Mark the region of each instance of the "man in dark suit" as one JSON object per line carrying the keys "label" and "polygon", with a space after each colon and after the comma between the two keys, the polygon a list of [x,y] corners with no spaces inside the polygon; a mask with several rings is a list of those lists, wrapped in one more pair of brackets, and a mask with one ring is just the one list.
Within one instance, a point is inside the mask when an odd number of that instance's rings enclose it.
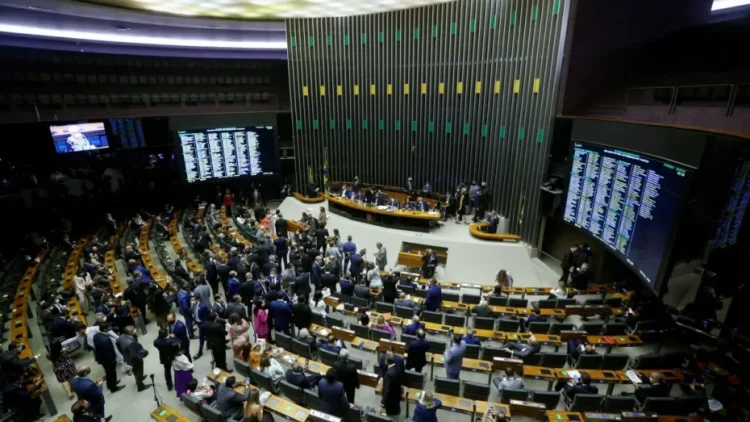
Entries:
{"label": "man in dark suit", "polygon": [[547,322],[547,317],[541,315],[541,309],[537,307],[538,308],[534,308],[534,314],[529,316],[526,320],[525,323],[525,330],[529,330],[530,323],[535,322]]}
{"label": "man in dark suit", "polygon": [[345,277],[339,280],[340,291],[341,295],[352,296],[354,293],[355,284],[350,280],[350,275],[348,272]]}
{"label": "man in dark suit", "polygon": [[224,323],[218,321],[216,313],[210,313],[208,322],[205,323],[203,328],[207,347],[211,352],[215,363],[217,367],[228,372],[233,372],[227,367],[226,356],[225,339],[227,334]]}
{"label": "man in dark suit", "polygon": [[323,288],[329,288],[332,292],[336,292],[336,285],[338,282],[338,278],[335,274],[339,273],[333,273],[328,267],[321,276],[321,284]]}
{"label": "man in dark suit", "polygon": [[476,317],[488,318],[492,318],[492,308],[488,307],[486,301],[482,300],[479,304],[472,309],[472,313],[473,312],[478,316]]}
{"label": "man in dark suit", "polygon": [[272,246],[268,243],[265,242],[257,247],[256,252],[259,258],[259,265],[267,264],[270,260],[270,256],[274,254]]}
{"label": "man in dark suit", "polygon": [[379,360],[377,369],[378,379],[384,378],[388,368],[388,362],[389,358],[392,359],[396,366],[402,371],[405,369],[405,362],[404,358],[400,355],[394,354],[392,348],[388,348],[387,353],[382,353]]}
{"label": "man in dark suit", "polygon": [[337,379],[343,383],[347,398],[350,403],[354,403],[355,397],[355,390],[360,387],[360,383],[356,367],[349,360],[349,352],[345,349],[341,349],[339,352],[339,360],[335,362],[332,367],[336,370]]}
{"label": "man in dark suit", "polygon": [[228,319],[227,309],[227,305],[221,293],[214,294],[214,303],[212,308],[212,312],[216,313],[218,318],[224,319],[224,320]]}
{"label": "man in dark suit", "polygon": [[140,392],[151,386],[151,384],[146,385],[142,382],[148,377],[143,374],[144,368],[144,358],[148,353],[138,341],[135,337],[135,328],[132,326],[127,326],[119,339],[119,342],[122,354],[127,364],[131,366],[136,383],[138,392]]}
{"label": "man in dark suit", "polygon": [[283,218],[283,215],[279,214],[278,215],[278,219],[276,220],[275,227],[277,236],[286,238],[288,237],[288,233],[287,220]]}
{"label": "man in dark suit", "polygon": [[320,291],[321,287],[322,265],[322,256],[319,255],[315,257],[315,260],[312,264],[310,275],[310,282],[316,287],[316,291]]}
{"label": "man in dark suit", "polygon": [[393,354],[386,358],[386,364],[387,368],[383,380],[383,392],[380,406],[388,416],[398,420],[401,410],[401,402],[403,394],[403,376],[404,372],[403,368],[396,364]]}
{"label": "man in dark suit", "polygon": [[350,264],[349,271],[354,279],[359,279],[363,269],[362,265],[364,261],[363,257],[366,251],[362,250],[358,253],[353,253],[349,256],[349,260]]}
{"label": "man in dark suit", "polygon": [[352,236],[347,236],[347,240],[342,246],[342,251],[344,255],[344,270],[348,269],[350,261],[350,256],[356,253],[357,249],[356,250],[356,245],[352,240]]}
{"label": "man in dark suit", "polygon": [[203,348],[205,341],[205,336],[204,325],[208,322],[211,311],[198,297],[193,296],[191,303],[191,312],[198,327],[199,335],[199,350],[194,359],[199,359],[202,355]]}
{"label": "man in dark suit", "polygon": [[528,344],[520,343],[507,343],[501,347],[512,352],[512,357],[517,358],[524,359],[541,351],[541,345],[536,338],[537,337],[532,336],[528,340]]}
{"label": "man in dark suit", "polygon": [[592,277],[589,264],[587,262],[583,262],[580,267],[576,267],[571,274],[571,278],[570,287],[580,290],[585,290]]}
{"label": "man in dark suit", "polygon": [[312,312],[310,307],[307,301],[307,297],[303,296],[298,296],[298,302],[291,307],[292,315],[292,321],[294,326],[299,330],[304,328],[308,330],[312,321]]}
{"label": "man in dark suit", "polygon": [[116,363],[117,355],[111,339],[106,333],[110,330],[109,323],[105,322],[100,325],[100,332],[96,333],[93,338],[94,346],[94,353],[96,362],[102,365],[105,372],[107,387],[112,393],[118,391],[124,387],[116,385],[120,382],[117,380]]}
{"label": "man in dark suit", "polygon": [[33,387],[27,389],[27,385],[33,381],[24,379],[22,375],[15,374],[10,377],[10,382],[5,383],[2,388],[5,409],[15,412],[12,420],[17,421],[35,421],[44,415],[40,412],[41,402],[41,398],[38,396],[34,397],[41,388],[42,379],[41,378],[33,382]]}
{"label": "man in dark suit", "polygon": [[568,398],[572,401],[577,394],[598,394],[598,388],[591,385],[591,376],[585,372],[581,372],[581,376],[580,379],[566,380],[559,380],[555,387],[555,391],[564,390]]}
{"label": "man in dark suit", "polygon": [[289,327],[290,321],[292,314],[292,309],[291,305],[283,300],[283,298],[279,298],[278,300],[271,302],[269,307],[270,311],[270,317],[272,318],[275,331],[279,331],[289,335],[291,334]]}
{"label": "man in dark suit", "polygon": [[417,335],[419,330],[424,330],[426,324],[420,322],[420,317],[415,315],[412,319],[412,322],[403,328],[402,333],[409,335]]}
{"label": "man in dark suit", "polygon": [[158,333],[158,338],[154,340],[153,346],[158,350],[160,363],[163,365],[166,384],[168,391],[172,391],[173,387],[172,370],[171,366],[172,356],[171,348],[173,344],[179,344],[179,340],[170,337],[167,328],[161,328]]}
{"label": "man in dark suit", "polygon": [[430,286],[425,298],[424,304],[426,310],[433,312],[440,308],[442,304],[442,290],[436,279],[432,278],[430,281]]}
{"label": "man in dark suit", "polygon": [[314,389],[318,384],[321,378],[321,374],[305,375],[302,365],[295,361],[291,369],[287,370],[285,378],[287,382],[303,389]]}
{"label": "man in dark suit", "polygon": [[181,343],[183,352],[188,359],[192,362],[192,357],[190,353],[190,341],[187,329],[185,325],[182,321],[177,320],[174,313],[169,313],[167,319],[167,325],[169,337],[177,340]]}
{"label": "man in dark suit", "polygon": [[425,332],[421,327],[416,333],[418,339],[406,344],[405,350],[408,355],[406,360],[405,369],[412,370],[412,369],[417,372],[421,372],[427,361],[426,354],[429,350],[430,344],[425,338]]}
{"label": "man in dark suit", "polygon": [[[218,278],[224,288],[225,293],[228,289],[227,285],[229,277],[230,272],[232,271],[226,261],[220,259],[217,264],[216,270],[217,272]],[[213,291],[218,291],[218,285],[217,288]]]}
{"label": "man in dark suit", "polygon": [[242,304],[242,297],[239,295],[235,295],[230,303],[228,303],[226,312],[227,318],[233,314],[233,313],[237,313],[241,318],[247,321],[250,321],[245,308]]}
{"label": "man in dark suit", "polygon": [[250,305],[254,298],[255,293],[254,292],[255,284],[255,280],[253,280],[251,276],[247,276],[245,281],[241,282],[240,287],[240,294],[243,299],[243,303],[246,305]]}
{"label": "man in dark suit", "polygon": [[321,380],[318,386],[318,393],[321,403],[321,411],[338,418],[345,418],[348,410],[350,406],[343,383],[338,380],[337,370],[333,369],[329,369],[326,373],[325,378]]}
{"label": "man in dark suit", "polygon": [[193,320],[193,315],[191,311],[191,296],[190,292],[181,286],[177,294],[177,303],[178,311],[183,317],[185,321],[185,325],[188,331],[189,337],[190,339],[194,339],[198,338],[194,335]]}
{"label": "man in dark suit", "polygon": [[597,353],[594,345],[589,343],[585,343],[578,339],[574,339],[572,340],[568,340],[567,345],[567,352],[570,357],[576,362],[581,354],[589,355],[596,355]]}
{"label": "man in dark suit", "polygon": [[310,284],[310,273],[303,273],[301,267],[297,271],[298,275],[294,282],[292,291],[299,297],[302,296],[309,297],[312,290]]}
{"label": "man in dark suit", "polygon": [[209,260],[206,270],[206,278],[214,292],[218,292],[218,278],[217,265],[216,261],[213,256]]}
{"label": "man in dark suit", "polygon": [[226,380],[224,384],[219,385],[219,388],[217,392],[216,409],[219,410],[224,418],[242,419],[244,404],[249,398],[251,390],[250,388],[245,388],[245,395],[241,395],[233,389],[237,383],[235,376],[229,376]]}
{"label": "man in dark suit", "polygon": [[649,378],[644,375],[640,376],[642,383],[637,385],[634,393],[635,397],[640,404],[643,404],[648,397],[670,397],[671,384],[664,382],[662,373],[654,372]]}
{"label": "man in dark suit", "polygon": [[277,263],[280,267],[283,263],[283,268],[286,269],[288,265],[288,242],[287,238],[283,236],[279,236],[274,240],[275,252],[277,259]]}
{"label": "man in dark suit", "polygon": [[575,256],[578,251],[578,245],[572,245],[565,253],[561,261],[560,266],[562,270],[562,274],[559,280],[567,283],[570,272],[571,267],[574,267],[575,261]]}
{"label": "man in dark suit", "polygon": [[0,375],[0,379],[4,379],[9,376],[18,374],[21,375],[27,370],[29,364],[35,361],[34,358],[21,360],[19,357],[19,352],[20,354],[18,343],[14,342],[9,342],[8,349],[0,354],[0,367],[2,370]]}

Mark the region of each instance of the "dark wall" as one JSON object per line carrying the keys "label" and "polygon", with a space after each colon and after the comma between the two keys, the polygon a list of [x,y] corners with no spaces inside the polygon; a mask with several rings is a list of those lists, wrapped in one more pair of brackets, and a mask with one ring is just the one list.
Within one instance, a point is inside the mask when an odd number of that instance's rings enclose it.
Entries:
{"label": "dark wall", "polygon": [[[293,120],[297,131],[295,138],[298,170],[310,167],[318,184],[326,157],[331,180],[352,180],[355,175],[366,182],[401,186],[411,175],[419,186],[428,181],[439,191],[453,190],[460,181],[487,180],[496,210],[510,220],[510,231],[521,234],[525,240],[534,243],[538,230],[539,187],[544,170],[557,91],[563,32],[568,10],[566,0],[462,1],[383,14],[326,19],[289,20],[287,27]],[[305,171],[298,171],[298,183],[306,182]]]}

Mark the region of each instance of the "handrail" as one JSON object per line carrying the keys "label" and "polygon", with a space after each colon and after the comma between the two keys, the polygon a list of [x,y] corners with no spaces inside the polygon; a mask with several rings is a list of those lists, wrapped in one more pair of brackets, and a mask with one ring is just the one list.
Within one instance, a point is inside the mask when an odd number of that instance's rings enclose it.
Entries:
{"label": "handrail", "polygon": [[677,124],[666,124],[653,122],[606,118],[590,116],[566,115],[558,115],[559,118],[596,120],[623,123],[636,124],[680,129],[697,131],[716,134],[731,136],[747,139],[750,139],[750,132],[735,132],[712,128],[692,126]]}

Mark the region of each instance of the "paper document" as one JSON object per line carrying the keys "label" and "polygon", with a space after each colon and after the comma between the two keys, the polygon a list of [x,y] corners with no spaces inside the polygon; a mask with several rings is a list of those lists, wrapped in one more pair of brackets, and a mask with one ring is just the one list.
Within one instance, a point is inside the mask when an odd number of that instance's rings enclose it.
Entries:
{"label": "paper document", "polygon": [[626,375],[630,380],[633,384],[638,384],[643,382],[634,370],[630,370],[626,372]]}

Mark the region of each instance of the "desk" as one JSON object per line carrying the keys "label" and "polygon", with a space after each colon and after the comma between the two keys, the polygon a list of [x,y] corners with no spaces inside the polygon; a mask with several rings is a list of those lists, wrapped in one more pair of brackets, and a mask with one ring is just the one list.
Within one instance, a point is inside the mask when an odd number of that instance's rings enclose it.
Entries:
{"label": "desk", "polygon": [[485,401],[476,400],[474,401],[475,407],[476,417],[480,417],[484,415],[487,411],[490,405],[494,406],[495,409],[504,409],[504,414],[509,416],[511,413],[508,405],[497,403]]}
{"label": "desk", "polygon": [[[581,373],[585,372],[591,375],[592,383],[605,384],[609,384],[607,392],[607,395],[611,395],[615,384],[623,383],[621,375],[617,371],[609,370],[593,370],[587,369],[585,370],[576,370]],[[555,374],[558,379],[563,380],[567,380],[571,378],[567,371],[573,369],[555,369]],[[618,371],[621,372],[625,371]]]}
{"label": "desk", "polygon": [[[639,346],[643,344],[643,342],[639,336],[635,335],[618,335],[616,336],[588,336],[587,341],[591,344],[602,347],[626,347]],[[605,337],[609,337],[615,340],[615,344],[610,344],[605,341]]]}
{"label": "desk", "polygon": [[[422,232],[429,232],[430,227],[430,223],[439,221],[443,217],[438,213],[433,213],[418,211],[394,210],[395,211],[382,210],[374,206],[367,206],[358,202],[337,196],[326,194],[328,201],[329,211],[334,214],[340,215],[347,218],[380,226],[405,230],[412,230]],[[421,259],[420,262],[418,266],[421,266]]]}
{"label": "desk", "polygon": [[544,404],[535,402],[515,400],[510,400],[510,406],[511,414],[515,416],[525,416],[530,417],[536,419],[544,419],[546,408]]}
{"label": "desk", "polygon": [[[682,374],[679,369],[645,369],[643,370],[635,370],[638,374],[642,373],[646,375],[650,375],[652,373],[659,373],[663,376],[663,381],[671,383],[680,383],[684,378]],[[631,384],[630,380],[625,373],[628,371],[615,371],[620,379],[625,384]]]}
{"label": "desk", "polygon": [[[472,414],[474,411],[474,401],[470,399],[437,393],[433,393],[433,397],[438,398],[442,403],[442,409],[463,414]],[[423,390],[410,388],[407,388],[405,394],[407,401],[407,416],[408,414],[408,401],[416,402],[420,400]]]}
{"label": "desk", "polygon": [[617,422],[623,420],[622,414],[618,413],[604,413],[588,412],[584,412],[584,419],[587,421],[610,421]]}
{"label": "desk", "polygon": [[[489,373],[493,372],[493,362],[484,360],[473,359],[464,357],[462,361],[462,370],[470,370],[473,372],[485,373]],[[426,355],[428,361],[433,360],[436,366],[444,366],[444,355],[435,353],[431,353],[427,352]]]}
{"label": "desk", "polygon": [[354,332],[337,327],[335,329],[331,329],[315,324],[311,324],[310,329],[312,332],[324,338],[329,334],[333,334],[338,339],[345,341],[349,341],[352,347],[369,352],[376,352],[378,349],[378,343],[374,341],[354,336]]}
{"label": "desk", "polygon": [[161,404],[158,408],[151,412],[151,419],[161,422],[190,422],[192,420],[184,416],[171,407],[165,404]]}
{"label": "desk", "polygon": [[550,410],[546,412],[548,422],[583,422],[583,417],[581,413],[577,412],[571,412],[559,410]]}
{"label": "desk", "polygon": [[298,192],[293,192],[292,195],[298,200],[306,204],[321,203],[325,201],[325,196],[322,194],[318,194],[318,196],[314,197],[309,197]]}
{"label": "desk", "polygon": [[513,234],[495,233],[490,233],[481,229],[485,229],[489,224],[485,222],[470,224],[469,230],[472,236],[483,240],[498,241],[507,241],[518,242],[521,240],[521,236]]}
{"label": "desk", "polygon": [[282,397],[274,395],[271,395],[263,405],[264,408],[286,419],[297,422],[305,422],[309,415],[309,411],[306,409]]}
{"label": "desk", "polygon": [[359,380],[361,385],[365,385],[374,388],[378,387],[378,375],[376,374],[361,370],[357,370]]}
{"label": "desk", "polygon": [[72,422],[72,420],[66,415],[62,415],[55,419],[55,422]]}

